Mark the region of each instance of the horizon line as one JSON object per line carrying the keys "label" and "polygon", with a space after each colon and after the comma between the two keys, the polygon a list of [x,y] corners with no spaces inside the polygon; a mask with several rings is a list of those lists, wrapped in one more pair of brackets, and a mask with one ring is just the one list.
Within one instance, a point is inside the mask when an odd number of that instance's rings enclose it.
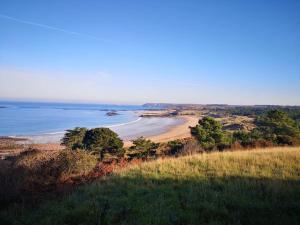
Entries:
{"label": "horizon line", "polygon": [[288,105],[282,104],[237,104],[217,103],[177,103],[159,102],[155,102],[135,103],[127,103],[99,102],[92,101],[62,100],[49,100],[29,99],[16,99],[0,98],[0,102],[8,102],[39,103],[49,103],[70,104],[82,104],[103,105],[124,105],[141,106],[146,104],[150,104],[171,105],[179,105],[186,106],[190,105],[207,106],[246,106],[273,106],[294,107],[300,107],[300,105],[294,104],[295,105],[287,104]]}

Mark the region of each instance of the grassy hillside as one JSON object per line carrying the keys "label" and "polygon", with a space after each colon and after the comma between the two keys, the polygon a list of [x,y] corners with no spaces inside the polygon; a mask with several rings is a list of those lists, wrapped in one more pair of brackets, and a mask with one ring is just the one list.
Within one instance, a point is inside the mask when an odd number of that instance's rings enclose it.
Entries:
{"label": "grassy hillside", "polygon": [[282,148],[234,152],[214,153],[167,159],[162,159],[133,166],[118,172],[95,183],[84,186],[71,195],[61,200],[54,200],[43,205],[36,210],[29,213],[24,211],[23,217],[18,219],[6,216],[7,224],[17,220],[21,224],[41,224],[45,225],[66,224],[134,224],[140,225],[147,224],[270,224],[299,224],[300,220],[300,147],[295,148]]}

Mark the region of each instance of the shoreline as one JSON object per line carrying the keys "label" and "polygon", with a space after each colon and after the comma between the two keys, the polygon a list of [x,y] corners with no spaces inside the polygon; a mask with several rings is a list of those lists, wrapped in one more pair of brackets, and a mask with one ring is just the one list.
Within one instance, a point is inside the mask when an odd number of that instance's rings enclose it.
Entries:
{"label": "shoreline", "polygon": [[[144,118],[139,121],[145,121],[141,124],[137,124],[133,126],[133,124],[127,126],[132,126],[131,128],[136,128],[137,132],[135,137],[130,139],[123,139],[125,149],[132,146],[132,140],[141,136],[144,136],[145,138],[157,143],[172,141],[173,140],[186,138],[191,137],[189,126],[195,126],[198,122],[199,117],[193,116],[184,115],[180,116],[176,116],[171,118],[172,123],[166,125],[162,123],[170,118],[162,117],[148,118]],[[65,147],[61,145],[59,141],[53,142],[41,142],[30,140],[31,139],[24,140],[24,137],[7,137],[1,136],[0,141],[0,158],[4,158],[10,156],[17,155],[29,148],[37,149],[43,151],[56,151],[64,149]],[[155,130],[157,134],[151,135],[143,135],[143,133],[139,133],[146,127],[142,127],[148,125],[146,121],[150,122],[150,127],[152,126],[151,121],[156,123],[156,125],[159,124],[159,130]],[[8,145],[7,144],[12,147],[8,148],[3,147]]]}
{"label": "shoreline", "polygon": [[191,137],[190,128],[188,127],[194,126],[198,123],[199,119],[198,117],[192,116],[177,116],[184,120],[184,123],[178,125],[174,125],[170,127],[168,131],[158,135],[155,135],[148,137],[147,138],[155,142],[166,142],[171,140],[180,139],[184,138]]}
{"label": "shoreline", "polygon": [[[141,136],[146,137],[153,137],[163,135],[170,132],[173,128],[181,125],[186,124],[187,120],[184,116],[168,117],[156,117],[151,117],[143,118],[145,117],[140,117],[136,120],[127,123],[114,125],[110,126],[102,126],[108,128],[112,130],[118,134],[121,139],[125,142],[135,139]],[[43,133],[45,134],[28,135],[6,136],[3,138],[7,138],[19,140],[19,143],[26,144],[58,144],[63,137],[66,131],[61,131],[63,132]]]}
{"label": "shoreline", "polygon": [[[178,118],[184,120],[184,122],[180,124],[174,125],[170,125],[165,132],[159,134],[147,136],[144,138],[149,139],[154,142],[166,142],[178,139],[181,139],[191,137],[191,135],[189,127],[191,126],[195,126],[198,122],[199,118],[195,116],[178,116],[175,118]],[[124,147],[128,147],[132,146],[132,141],[124,141]]]}
{"label": "shoreline", "polygon": [[[141,110],[136,112],[138,116],[136,120],[121,124],[110,125],[108,126],[103,126],[109,128],[116,132],[123,141],[124,143],[124,147],[130,147],[132,144],[132,140],[142,136],[154,142],[167,142],[173,140],[186,138],[191,136],[189,127],[197,124],[199,117],[190,115],[171,115],[172,111],[170,110]],[[1,136],[1,138],[7,139],[14,140],[18,143],[24,145],[30,145],[39,146],[38,148],[44,149],[43,145],[44,146],[49,146],[45,149],[49,149],[52,145],[54,149],[61,148],[60,143],[60,139],[64,136],[65,131],[57,132],[33,135]]]}

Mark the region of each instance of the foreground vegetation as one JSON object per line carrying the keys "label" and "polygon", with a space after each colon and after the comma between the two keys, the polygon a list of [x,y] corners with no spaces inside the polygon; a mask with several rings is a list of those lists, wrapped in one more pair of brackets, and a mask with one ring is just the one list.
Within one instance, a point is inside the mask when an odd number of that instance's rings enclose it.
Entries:
{"label": "foreground vegetation", "polygon": [[[254,119],[255,127],[249,131],[238,130],[231,132],[227,131],[219,121],[209,117],[202,117],[196,126],[191,128],[192,138],[171,141],[166,143],[155,143],[142,137],[133,140],[133,145],[128,148],[123,148],[123,141],[109,128],[96,128],[92,129],[80,128],[68,130],[62,140],[65,150],[46,152],[30,149],[20,154],[0,161],[0,224],[134,224],[299,224],[300,178],[300,148],[291,148],[273,149],[269,146],[296,146],[300,144],[300,128],[297,117],[278,109],[274,109],[261,114]],[[91,182],[104,175],[103,180],[81,188],[69,197],[59,200],[81,185]],[[264,146],[265,150],[246,152],[227,152],[235,150],[259,148]],[[137,166],[131,166],[144,161],[150,161]],[[43,203],[35,213],[35,208],[42,203]],[[54,201],[44,203],[54,197]],[[119,170],[130,165],[129,169]],[[104,176],[115,173],[110,177]]]}
{"label": "foreground vegetation", "polygon": [[202,154],[177,158],[161,159],[132,166],[114,173],[112,176],[106,177],[97,182],[80,188],[71,195],[60,200],[54,200],[42,205],[36,210],[30,210],[22,209],[17,216],[9,211],[1,214],[2,224],[41,224],[45,225],[68,224],[194,224],[299,224],[300,216],[300,148],[286,147],[260,150]]}
{"label": "foreground vegetation", "polygon": [[98,161],[96,157],[83,151],[78,151],[74,152],[69,150],[54,152],[42,152],[34,150],[29,150],[10,160],[0,160],[0,210],[15,205],[22,207],[36,204],[36,202],[42,199],[47,198],[47,194],[55,194],[59,187],[71,181],[80,181],[93,171]]}

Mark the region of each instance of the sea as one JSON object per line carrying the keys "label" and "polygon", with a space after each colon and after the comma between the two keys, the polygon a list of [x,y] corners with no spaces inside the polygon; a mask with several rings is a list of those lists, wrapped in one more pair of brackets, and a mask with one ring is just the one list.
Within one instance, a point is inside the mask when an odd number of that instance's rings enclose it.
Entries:
{"label": "sea", "polygon": [[[140,136],[147,136],[156,135],[165,132],[171,126],[182,123],[181,119],[171,118],[140,118],[140,111],[150,109],[141,105],[120,105],[98,104],[61,103],[37,102],[0,101],[0,136],[5,136],[26,138],[35,143],[56,143],[62,138],[66,130],[78,127],[94,128],[97,127],[107,127],[115,131],[123,140],[130,140]],[[115,112],[117,115],[110,116],[106,114],[109,112]]]}

